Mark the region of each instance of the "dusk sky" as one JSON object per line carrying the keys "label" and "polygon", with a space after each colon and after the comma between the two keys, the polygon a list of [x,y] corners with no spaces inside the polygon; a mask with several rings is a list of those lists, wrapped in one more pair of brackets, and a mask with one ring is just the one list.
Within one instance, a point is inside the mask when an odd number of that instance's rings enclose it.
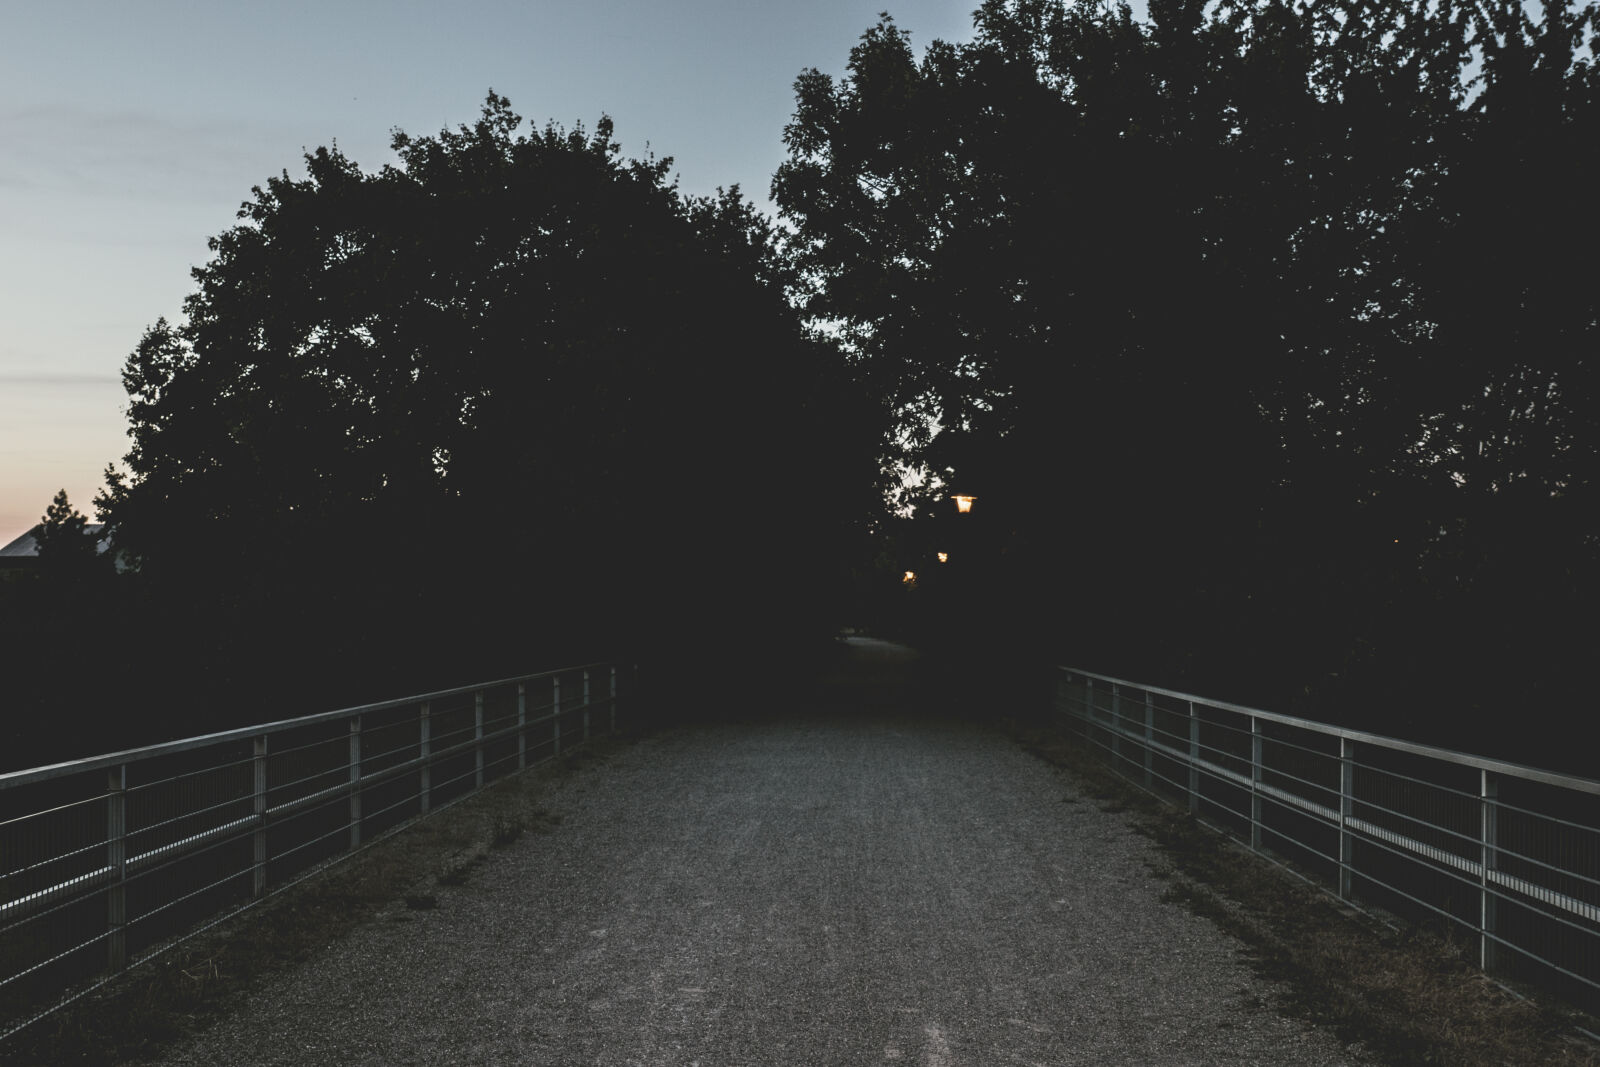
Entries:
{"label": "dusk sky", "polygon": [[[423,2],[354,0],[241,4],[232,0],[134,0],[34,3],[7,0],[0,55],[0,545],[37,523],[58,488],[90,518],[104,469],[128,450],[119,369],[146,327],[162,316],[177,320],[192,283],[188,270],[207,261],[206,239],[228,228],[251,187],[284,170],[300,178],[302,152],[333,142],[367,171],[393,161],[389,133],[395,126],[420,136],[475,120],[491,86],[530,124],[592,125],[602,113],[611,115],[625,156],[671,155],[683,191],[696,195],[736,183],[764,209],[771,175],[785,156],[780,135],[793,110],[792,81],[806,67],[842,74],[851,47],[886,5],[885,0],[564,0]],[[903,0],[888,7],[919,53],[932,39],[969,40],[975,0]]]}

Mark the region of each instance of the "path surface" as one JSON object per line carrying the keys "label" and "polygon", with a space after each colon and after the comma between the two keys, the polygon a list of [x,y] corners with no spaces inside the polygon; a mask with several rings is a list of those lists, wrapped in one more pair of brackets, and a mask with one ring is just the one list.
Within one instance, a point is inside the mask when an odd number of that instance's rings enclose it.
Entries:
{"label": "path surface", "polygon": [[900,647],[855,638],[850,661],[810,713],[777,722],[684,729],[653,736],[580,773],[556,794],[557,827],[496,852],[463,886],[441,889],[438,909],[399,913],[356,930],[235,1015],[170,1053],[167,1064],[397,1065],[418,1064],[779,1065],[896,1063],[926,1065],[1336,1065],[1368,1062],[1333,1036],[1274,1012],[1275,991],[1250,973],[1238,944],[1179,906],[1162,902],[1153,846],[1075,790],[1071,780],[997,734],[920,716],[900,700],[914,662]]}

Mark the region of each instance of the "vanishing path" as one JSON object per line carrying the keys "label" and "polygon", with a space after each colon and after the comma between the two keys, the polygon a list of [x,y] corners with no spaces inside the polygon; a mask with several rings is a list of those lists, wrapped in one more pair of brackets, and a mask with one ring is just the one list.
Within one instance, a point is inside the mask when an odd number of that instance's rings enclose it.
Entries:
{"label": "vanishing path", "polygon": [[921,716],[902,698],[915,663],[904,648],[856,638],[848,665],[824,687],[811,713],[766,723],[679,729],[650,737],[582,770],[552,797],[559,824],[494,853],[462,886],[439,889],[439,906],[365,925],[290,975],[247,1008],[169,1053],[168,1064],[400,1065],[409,1064],[785,1065],[898,1063],[928,1065],[1330,1065],[1368,1062],[1332,1035],[1275,1013],[1273,991],[1250,972],[1238,944],[1162,896],[1153,845],[1076,792],[1071,780],[998,734]]}

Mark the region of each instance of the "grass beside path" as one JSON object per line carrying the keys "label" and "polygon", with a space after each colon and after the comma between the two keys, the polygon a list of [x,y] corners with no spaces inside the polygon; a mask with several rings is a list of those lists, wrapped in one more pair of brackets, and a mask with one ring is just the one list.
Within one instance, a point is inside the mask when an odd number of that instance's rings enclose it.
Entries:
{"label": "grass beside path", "polygon": [[1139,830],[1159,844],[1171,866],[1158,872],[1171,883],[1165,897],[1209,919],[1248,945],[1257,971],[1288,990],[1287,1008],[1312,1023],[1333,1028],[1345,1042],[1360,1044],[1384,1063],[1402,1067],[1598,1067],[1600,1050],[1580,1035],[1578,1026],[1595,1031],[1596,1022],[1544,998],[1518,995],[1488,978],[1467,959],[1468,945],[1409,926],[1392,927],[1354,910],[1112,773],[1080,739],[1054,726],[1035,724],[1012,724],[1015,737],[1034,754],[1075,774],[1090,797],[1109,808],[1133,810]]}

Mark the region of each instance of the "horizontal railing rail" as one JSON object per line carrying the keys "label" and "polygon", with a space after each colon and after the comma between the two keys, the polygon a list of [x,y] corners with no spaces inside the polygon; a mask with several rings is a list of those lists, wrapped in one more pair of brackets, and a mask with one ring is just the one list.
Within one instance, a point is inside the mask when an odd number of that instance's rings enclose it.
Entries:
{"label": "horizontal railing rail", "polygon": [[618,710],[630,698],[634,672],[609,664],[588,664],[272,722],[0,775],[0,1042],[123,972],[371,842],[478,790],[617,727]]}
{"label": "horizontal railing rail", "polygon": [[1362,732],[1062,666],[1056,674],[1056,704],[1121,775],[1218,824],[1258,851],[1278,856],[1328,883],[1341,899],[1359,899],[1413,920],[1436,921],[1472,937],[1483,970],[1552,987],[1588,1011],[1600,1007],[1600,781]]}

